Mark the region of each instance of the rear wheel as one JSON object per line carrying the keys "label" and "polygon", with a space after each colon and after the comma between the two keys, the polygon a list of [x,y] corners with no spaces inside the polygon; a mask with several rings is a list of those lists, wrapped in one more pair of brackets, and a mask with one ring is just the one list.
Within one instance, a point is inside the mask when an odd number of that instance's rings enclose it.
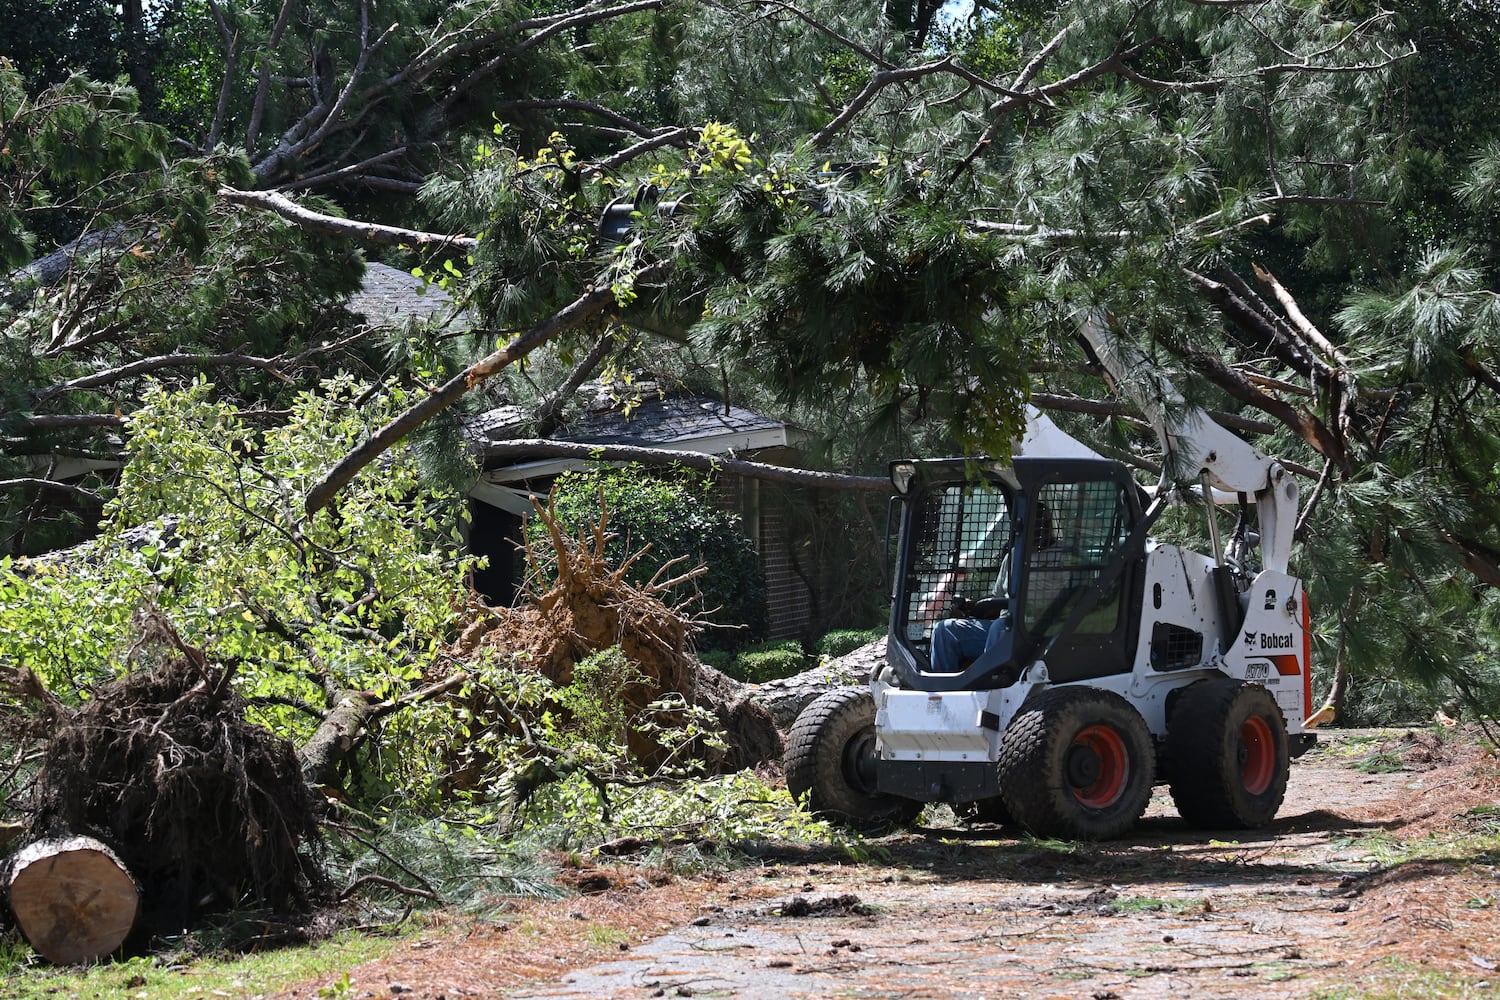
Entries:
{"label": "rear wheel", "polygon": [[1117,694],[1086,686],[1047,689],[1027,701],[1006,731],[1000,749],[1000,787],[1004,803],[1017,822],[1035,835],[1094,840],[1119,836],[1133,827],[1147,808],[1153,783],[1154,754],[1150,733],[1139,713]]}
{"label": "rear wheel", "polygon": [[1180,815],[1193,826],[1204,829],[1258,828],[1271,823],[1284,798],[1289,772],[1288,740],[1284,718],[1272,694],[1265,687],[1225,678],[1211,678],[1192,684],[1181,692],[1171,713],[1168,726],[1167,759],[1172,797]]}
{"label": "rear wheel", "polygon": [[875,704],[868,690],[859,688],[830,690],[803,709],[788,734],[785,767],[788,790],[815,814],[867,829],[910,824],[922,810],[923,803],[876,791],[876,765]]}

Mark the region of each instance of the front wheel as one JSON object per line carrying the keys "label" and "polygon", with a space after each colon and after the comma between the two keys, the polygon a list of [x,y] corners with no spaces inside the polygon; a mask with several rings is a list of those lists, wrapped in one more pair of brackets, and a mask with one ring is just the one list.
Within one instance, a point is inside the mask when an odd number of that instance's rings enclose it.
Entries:
{"label": "front wheel", "polygon": [[1272,821],[1283,800],[1289,776],[1289,747],[1284,717],[1272,694],[1263,686],[1215,676],[1192,684],[1179,693],[1168,722],[1167,755],[1171,794],[1179,813],[1189,824],[1201,829],[1261,828]]}
{"label": "front wheel", "polygon": [[876,791],[876,765],[875,702],[867,689],[849,688],[826,692],[806,707],[798,717],[788,734],[785,764],[787,786],[794,799],[803,800],[814,814],[864,828],[876,828],[908,824],[915,819],[924,807],[922,803]]}
{"label": "front wheel", "polygon": [[1088,687],[1048,688],[1025,702],[1002,738],[999,766],[1000,788],[1004,803],[1017,822],[1037,837],[1097,840],[1119,836],[1130,830],[1143,814],[1150,798],[1154,774],[1154,753],[1150,733],[1139,713],[1116,693]]}

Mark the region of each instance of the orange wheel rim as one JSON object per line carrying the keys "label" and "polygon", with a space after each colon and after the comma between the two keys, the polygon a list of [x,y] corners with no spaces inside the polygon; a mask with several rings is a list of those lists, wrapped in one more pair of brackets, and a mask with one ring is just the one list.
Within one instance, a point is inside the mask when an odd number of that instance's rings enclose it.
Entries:
{"label": "orange wheel rim", "polygon": [[1242,723],[1239,730],[1237,754],[1240,767],[1240,781],[1244,790],[1251,795],[1261,795],[1270,788],[1275,776],[1277,757],[1276,744],[1271,726],[1263,716],[1252,716]]}
{"label": "orange wheel rim", "polygon": [[1087,727],[1078,733],[1068,748],[1066,770],[1069,789],[1077,801],[1088,808],[1101,809],[1112,805],[1121,798],[1130,772],[1129,754],[1120,733],[1111,727],[1101,724]]}

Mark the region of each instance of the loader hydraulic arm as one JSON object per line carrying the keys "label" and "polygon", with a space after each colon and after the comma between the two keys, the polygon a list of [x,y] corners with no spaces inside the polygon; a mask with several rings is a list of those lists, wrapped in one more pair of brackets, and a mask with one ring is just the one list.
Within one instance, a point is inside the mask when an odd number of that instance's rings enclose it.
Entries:
{"label": "loader hydraulic arm", "polygon": [[1193,482],[1205,477],[1212,488],[1230,493],[1254,496],[1259,521],[1262,564],[1267,569],[1287,573],[1298,500],[1298,487],[1294,478],[1283,466],[1211,419],[1201,408],[1187,404],[1182,395],[1145,354],[1110,330],[1101,316],[1084,315],[1079,330],[1115,383],[1142,411],[1153,426],[1166,454],[1163,475],[1181,482]]}

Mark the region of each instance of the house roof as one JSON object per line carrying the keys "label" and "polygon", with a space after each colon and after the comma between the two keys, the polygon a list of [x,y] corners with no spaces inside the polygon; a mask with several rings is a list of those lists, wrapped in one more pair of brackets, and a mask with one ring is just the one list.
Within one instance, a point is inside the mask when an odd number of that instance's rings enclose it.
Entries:
{"label": "house roof", "polygon": [[668,395],[657,393],[627,410],[619,404],[596,406],[556,435],[560,440],[629,445],[664,445],[741,436],[758,437],[766,434],[781,435],[778,444],[785,444],[786,424],[746,409],[708,397],[696,395]]}
{"label": "house roof", "polygon": [[[663,448],[719,455],[785,447],[796,444],[803,434],[798,428],[747,409],[702,395],[665,393],[650,385],[639,387],[643,395],[629,407],[601,391],[586,411],[552,436],[556,441]],[[588,463],[575,458],[541,458],[508,462],[486,470],[470,493],[499,506],[514,508],[521,495],[516,488],[525,483],[586,467]],[[484,464],[487,442],[513,439],[524,424],[525,410],[507,405],[469,420],[467,429],[477,457]]]}
{"label": "house roof", "polygon": [[368,262],[360,290],[349,296],[348,308],[375,326],[397,326],[412,318],[421,322],[445,322],[455,314],[456,309],[453,298],[440,287],[399,268],[378,262]]}

